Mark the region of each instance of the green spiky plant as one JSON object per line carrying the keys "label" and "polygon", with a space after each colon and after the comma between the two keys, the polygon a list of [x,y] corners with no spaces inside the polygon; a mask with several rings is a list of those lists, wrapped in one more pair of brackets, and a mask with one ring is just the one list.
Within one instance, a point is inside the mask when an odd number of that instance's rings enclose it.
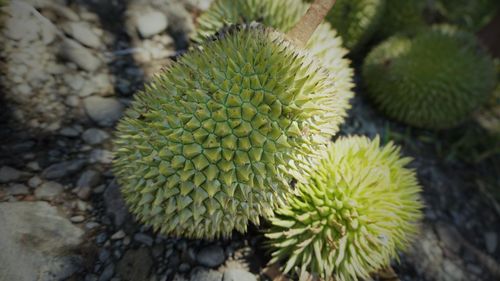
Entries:
{"label": "green spiky plant", "polygon": [[458,125],[489,98],[494,89],[496,77],[494,65],[490,56],[482,49],[474,35],[450,26],[440,25],[420,32],[413,37],[400,35],[392,37],[372,50],[365,60],[362,71],[362,77],[368,93],[378,107],[390,117],[412,126],[433,129],[441,129],[448,128]]}
{"label": "green spiky plant", "polygon": [[382,17],[385,5],[385,0],[338,0],[334,9],[331,10],[326,19],[332,24],[333,28],[338,31],[342,38],[346,47],[353,52],[359,51],[367,41],[371,39],[377,28]]}
{"label": "green spiky plant", "polygon": [[390,143],[383,147],[379,147],[379,137],[372,141],[365,137],[354,136],[340,139],[330,145],[324,157],[315,164],[306,182],[296,185],[296,195],[289,198],[287,205],[278,209],[275,217],[271,219],[271,229],[266,235],[273,250],[271,263],[282,261],[284,265],[284,272],[296,271],[299,275],[307,272],[324,280],[346,281],[367,278],[370,273],[389,264],[390,260],[396,257],[396,251],[405,249],[417,230],[417,224],[421,216],[422,205],[419,195],[421,188],[418,184],[415,173],[406,167],[410,159],[400,157],[398,148]]}
{"label": "green spiky plant", "polygon": [[426,24],[424,17],[424,11],[426,7],[426,1],[420,0],[385,0],[386,2],[385,8],[379,26],[376,33],[378,38],[386,38],[399,32],[412,33],[417,31],[420,29],[425,28]]}
{"label": "green spiky plant", "polygon": [[[258,22],[283,32],[288,32],[299,20],[302,15],[306,12],[308,5],[299,0],[215,0],[211,5],[208,10],[201,14],[196,20],[196,32],[192,39],[196,42],[202,42],[207,38],[224,29],[225,26],[229,26],[233,24],[247,24],[253,22]],[[315,31],[305,46],[310,52],[313,55],[330,71],[338,93],[338,100],[335,106],[339,112],[347,110],[350,106],[349,101],[354,95],[352,90],[353,84],[352,79],[353,75],[353,71],[350,67],[350,61],[345,58],[348,51],[342,47],[342,41],[328,23],[323,23]],[[339,115],[339,119],[345,117]]]}
{"label": "green spiky plant", "polygon": [[434,8],[446,21],[460,26],[471,31],[478,31],[488,23],[500,9],[500,1],[496,0],[476,0],[472,1],[468,0],[436,0],[435,2]]}
{"label": "green spiky plant", "polygon": [[229,236],[234,229],[245,233],[248,222],[259,223],[259,216],[269,217],[288,189],[288,184],[292,178],[301,179],[307,171],[307,159],[322,150],[337,131],[345,111],[338,108],[339,92],[331,74],[307,52],[288,41],[282,34],[261,26],[244,26],[231,28],[185,54],[178,62],[158,75],[137,97],[118,125],[114,166],[114,170],[130,209],[140,220],[165,234],[185,237],[210,239]]}

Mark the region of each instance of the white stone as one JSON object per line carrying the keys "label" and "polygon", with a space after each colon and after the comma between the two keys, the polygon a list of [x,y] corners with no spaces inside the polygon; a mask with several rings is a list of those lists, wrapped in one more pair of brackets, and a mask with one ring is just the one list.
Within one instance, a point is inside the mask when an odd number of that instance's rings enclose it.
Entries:
{"label": "white stone", "polygon": [[149,10],[151,11],[144,11],[137,15],[136,22],[136,27],[140,34],[144,38],[148,38],[159,33],[163,31],[167,28],[168,24],[166,15],[158,11]]}
{"label": "white stone", "polygon": [[44,202],[17,202],[15,203],[0,203],[0,256],[0,280],[31,281],[36,280],[40,281],[59,280],[66,279],[82,267],[82,259],[74,253],[82,241],[84,232],[61,215],[56,208]]}
{"label": "white stone", "polygon": [[63,192],[64,189],[62,185],[56,182],[49,181],[44,183],[38,187],[35,191],[35,196],[37,199],[46,200],[52,200],[56,197]]}
{"label": "white stone", "polygon": [[93,48],[100,48],[102,43],[100,38],[94,33],[88,23],[84,22],[70,22],[63,25],[63,28],[65,32],[85,46]]}
{"label": "white stone", "polygon": [[121,117],[124,108],[122,104],[118,100],[114,98],[105,98],[96,96],[92,96],[84,99],[84,107],[89,117],[95,122],[101,126],[109,127],[113,125]]}
{"label": "white stone", "polygon": [[73,62],[77,65],[84,70],[91,72],[95,71],[102,65],[102,61],[95,56],[90,50],[84,47],[79,43],[71,39],[65,39],[61,47],[60,51],[62,56],[66,59]]}

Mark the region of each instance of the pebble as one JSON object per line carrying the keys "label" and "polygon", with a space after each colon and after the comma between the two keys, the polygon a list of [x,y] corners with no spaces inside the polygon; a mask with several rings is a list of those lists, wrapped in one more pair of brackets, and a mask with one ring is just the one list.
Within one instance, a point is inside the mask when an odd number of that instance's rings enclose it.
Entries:
{"label": "pebble", "polygon": [[496,233],[492,232],[487,232],[484,234],[485,240],[486,248],[489,253],[492,254],[495,252],[498,244],[498,238]]}
{"label": "pebble", "polygon": [[28,186],[32,188],[35,188],[39,186],[42,182],[41,178],[37,176],[34,176],[28,180]]}
{"label": "pebble", "polygon": [[84,99],[83,102],[85,110],[90,118],[99,125],[105,127],[109,127],[113,125],[122,115],[124,107],[117,99],[113,98],[105,98],[97,96],[91,96]]}
{"label": "pebble", "polygon": [[78,160],[73,160],[61,162],[59,163],[53,164],[48,167],[42,172],[42,176],[47,179],[55,179],[64,177],[73,173],[80,170],[86,163],[86,161],[82,159],[76,159]]}
{"label": "pebble", "polygon": [[211,245],[200,250],[196,256],[196,259],[199,264],[208,267],[216,267],[223,263],[225,259],[224,250],[219,246],[215,245]]}
{"label": "pebble", "polygon": [[150,10],[141,13],[137,15],[136,22],[136,27],[140,34],[144,38],[148,38],[159,33],[163,31],[167,28],[168,24],[166,15],[158,11]]}
{"label": "pebble", "polygon": [[99,144],[108,139],[109,139],[110,135],[105,131],[95,128],[89,128],[83,133],[82,138],[85,142],[91,145],[94,145]]}
{"label": "pebble", "polygon": [[139,242],[148,246],[152,246],[154,241],[153,238],[147,235],[142,233],[137,233],[139,234],[134,235],[134,240]]}
{"label": "pebble", "polygon": [[42,184],[37,188],[36,189],[34,194],[37,199],[46,200],[52,200],[63,192],[64,189],[62,185],[56,182],[50,181],[49,181]]}
{"label": "pebble", "polygon": [[93,32],[88,23],[84,22],[69,22],[63,25],[63,30],[69,35],[82,44],[88,47],[93,48],[100,48],[102,44],[101,39]]}
{"label": "pebble", "polygon": [[233,268],[231,269],[227,269],[224,273],[223,277],[223,281],[257,281],[257,280],[256,276],[251,273],[247,271],[242,269]]}
{"label": "pebble", "polygon": [[111,151],[102,149],[94,149],[90,152],[89,161],[91,163],[97,163],[108,164],[112,163],[113,158],[113,154]]}
{"label": "pebble", "polygon": [[18,170],[8,166],[2,166],[0,169],[0,183],[4,183],[18,180],[22,175],[22,174],[23,173]]}
{"label": "pebble", "polygon": [[15,196],[16,195],[25,195],[29,193],[29,191],[28,187],[23,184],[15,184],[11,186],[10,186],[7,191],[8,194],[11,195]]}
{"label": "pebble", "polygon": [[120,227],[125,221],[129,214],[121,193],[119,187],[115,181],[112,181],[108,186],[104,192],[103,196],[106,210],[106,214],[113,219],[114,226]]}
{"label": "pebble", "polygon": [[76,41],[67,38],[63,42],[60,52],[63,57],[68,60],[75,63],[77,65],[82,69],[89,72],[92,72],[96,70],[102,65],[102,61],[99,59],[89,50]]}
{"label": "pebble", "polygon": [[149,250],[146,248],[141,248],[137,249],[131,249],[125,252],[123,258],[118,262],[117,269],[117,276],[123,280],[144,281],[148,281],[151,279],[149,277],[154,261],[151,256]]}
{"label": "pebble", "polygon": [[74,128],[68,127],[64,127],[58,132],[63,136],[71,137],[75,137],[79,136],[79,131]]}
{"label": "pebble", "polygon": [[85,221],[85,217],[82,215],[76,215],[78,216],[74,216],[70,218],[71,222],[76,223],[80,223],[84,221]]}
{"label": "pebble", "polygon": [[106,266],[103,272],[99,278],[98,281],[107,281],[111,279],[113,277],[114,273],[114,266],[111,262],[110,264]]}
{"label": "pebble", "polygon": [[79,188],[87,187],[91,188],[95,186],[99,183],[100,177],[100,173],[94,170],[89,169],[89,170],[84,171],[80,176],[76,184],[76,187]]}
{"label": "pebble", "polygon": [[126,235],[126,233],[122,230],[118,230],[120,231],[115,232],[111,237],[112,240],[116,240],[123,239]]}

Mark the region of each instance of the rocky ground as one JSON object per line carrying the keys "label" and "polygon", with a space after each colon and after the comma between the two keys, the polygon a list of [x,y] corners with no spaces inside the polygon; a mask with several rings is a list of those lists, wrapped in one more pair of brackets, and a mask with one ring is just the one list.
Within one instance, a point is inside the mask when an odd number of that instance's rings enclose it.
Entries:
{"label": "rocky ground", "polygon": [[[188,35],[194,28],[191,17],[207,7],[209,1],[183,0],[132,0],[128,1],[72,0],[14,0],[5,11],[5,28],[0,36],[2,63],[0,114],[0,252],[0,280],[77,280],[94,281],[239,280],[268,280],[263,271],[268,258],[260,228],[254,227],[245,235],[235,233],[233,239],[222,241],[201,241],[169,238],[155,233],[140,224],[128,213],[110,169],[112,128],[132,99],[133,94],[158,70],[169,65],[188,45]],[[500,280],[498,236],[500,232],[500,209],[494,188],[500,188],[499,155],[481,155],[479,162],[462,153],[461,137],[475,124],[468,124],[454,131],[435,133],[409,129],[386,119],[376,112],[358,89],[349,118],[342,129],[342,134],[381,135],[383,141],[393,140],[402,145],[404,153],[415,158],[413,164],[424,187],[425,215],[421,233],[414,245],[393,267],[395,273],[383,272],[373,278],[382,280]]]}

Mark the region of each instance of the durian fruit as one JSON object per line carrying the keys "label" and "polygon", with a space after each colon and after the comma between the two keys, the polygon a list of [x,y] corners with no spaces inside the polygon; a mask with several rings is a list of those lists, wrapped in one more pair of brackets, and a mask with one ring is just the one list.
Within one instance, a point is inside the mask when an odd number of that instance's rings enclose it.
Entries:
{"label": "durian fruit", "polygon": [[[298,22],[300,18],[306,11],[309,5],[299,0],[215,0],[208,9],[196,19],[197,30],[193,38],[195,42],[202,42],[207,38],[224,29],[224,27],[234,24],[247,24],[253,22],[258,22],[264,25],[286,33]],[[335,104],[337,112],[344,112],[350,107],[349,100],[354,96],[352,79],[353,73],[349,60],[345,58],[348,52],[342,45],[342,40],[328,23],[323,23],[315,31],[305,46],[308,51],[313,55],[331,72],[332,78],[338,92],[338,100]],[[340,123],[344,116],[340,115],[337,123]]]}
{"label": "durian fruit", "polygon": [[492,59],[480,46],[473,34],[459,30],[451,26],[441,25],[420,32],[413,37],[398,35],[390,38],[372,50],[365,60],[362,71],[362,75],[368,94],[379,108],[389,116],[404,123],[417,127],[433,129],[442,129],[456,126],[487,100],[492,93],[495,85],[495,69]]}
{"label": "durian fruit", "polygon": [[500,1],[496,0],[435,0],[434,8],[446,21],[460,26],[461,27],[474,32],[479,30],[487,24],[495,15],[500,9]]}
{"label": "durian fruit", "polygon": [[285,273],[292,271],[301,276],[306,272],[325,280],[347,281],[368,279],[370,273],[387,265],[399,250],[404,250],[417,232],[422,206],[419,194],[421,190],[414,171],[407,168],[410,159],[400,157],[398,148],[391,143],[379,148],[379,137],[372,141],[365,137],[352,136],[339,139],[328,147],[324,157],[316,163],[306,182],[296,184],[296,195],[289,198],[287,205],[276,210],[276,216],[270,219],[271,227],[266,235],[273,250],[271,263],[281,261]]}
{"label": "durian fruit", "polygon": [[261,26],[230,27],[226,32],[185,54],[173,65],[158,75],[136,98],[126,115],[119,123],[115,147],[114,171],[130,209],[142,222],[167,235],[209,239],[230,236],[233,230],[245,232],[248,222],[259,223],[259,216],[268,217],[273,214],[273,209],[282,201],[292,179],[302,180],[303,174],[307,172],[307,159],[323,149],[338,129],[338,121],[345,112],[336,110],[338,92],[329,72],[307,52],[291,43],[280,33]]}
{"label": "durian fruit", "polygon": [[331,10],[326,19],[332,24],[333,28],[338,31],[344,42],[344,46],[353,52],[359,51],[360,48],[369,40],[375,32],[378,26],[383,14],[385,4],[385,0],[337,0],[335,8]]}
{"label": "durian fruit", "polygon": [[424,18],[424,11],[426,7],[426,1],[420,0],[385,0],[386,4],[377,32],[377,38],[386,38],[400,32],[410,33],[418,31],[418,30],[426,27],[426,22]]}

